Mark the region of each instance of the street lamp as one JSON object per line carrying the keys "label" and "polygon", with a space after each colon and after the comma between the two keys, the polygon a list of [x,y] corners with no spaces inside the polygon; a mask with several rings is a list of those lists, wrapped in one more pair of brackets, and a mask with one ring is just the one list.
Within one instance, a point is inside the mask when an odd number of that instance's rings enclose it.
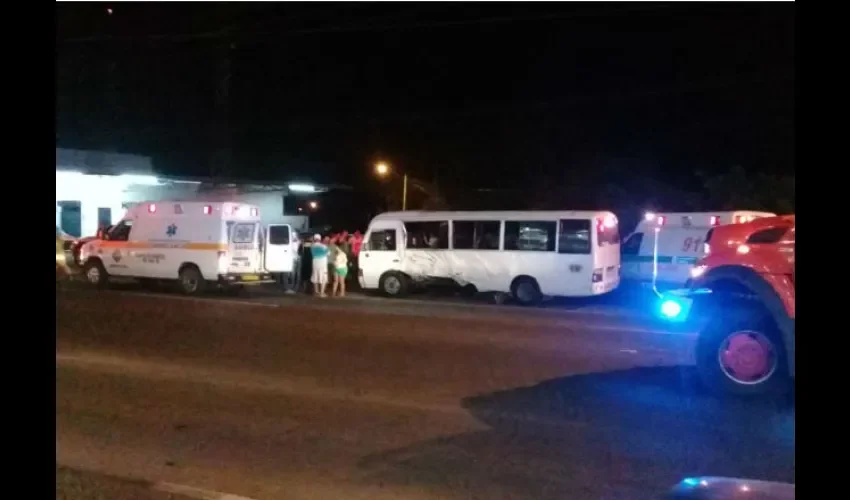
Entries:
{"label": "street lamp", "polygon": [[[379,162],[375,164],[375,172],[378,176],[385,177],[389,175],[392,171],[389,165],[385,162]],[[407,189],[408,181],[408,176],[405,172],[403,175],[403,192],[402,207],[402,211],[406,210]]]}
{"label": "street lamp", "polygon": [[316,210],[318,207],[318,203],[315,201],[310,201],[309,204],[309,208],[312,210]]}

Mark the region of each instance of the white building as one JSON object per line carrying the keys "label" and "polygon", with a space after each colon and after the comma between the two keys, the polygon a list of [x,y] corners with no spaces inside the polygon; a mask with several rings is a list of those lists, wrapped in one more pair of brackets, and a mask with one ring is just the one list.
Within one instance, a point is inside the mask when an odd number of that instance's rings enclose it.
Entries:
{"label": "white building", "polygon": [[308,216],[286,213],[284,199],[294,193],[318,193],[325,189],[308,184],[285,183],[277,184],[263,184],[233,181],[212,183],[210,179],[200,179],[159,176],[155,174],[150,158],[133,155],[56,148],[56,225],[73,236],[94,235],[99,226],[113,224],[119,220],[128,206],[141,201],[205,199],[212,201],[236,201],[258,205],[263,223],[288,223],[298,230],[306,229],[309,223]]}

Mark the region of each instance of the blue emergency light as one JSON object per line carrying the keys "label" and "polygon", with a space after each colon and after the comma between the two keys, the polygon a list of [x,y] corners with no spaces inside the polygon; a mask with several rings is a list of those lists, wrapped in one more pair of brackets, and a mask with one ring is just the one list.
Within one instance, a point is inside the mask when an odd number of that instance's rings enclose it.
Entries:
{"label": "blue emergency light", "polygon": [[660,294],[659,300],[658,311],[661,317],[668,321],[675,322],[683,322],[687,320],[690,314],[693,304],[694,296],[711,293],[710,289],[680,289],[673,290]]}
{"label": "blue emergency light", "polygon": [[670,319],[675,318],[680,315],[683,309],[681,305],[677,300],[671,299],[666,299],[661,303],[660,310],[662,315]]}

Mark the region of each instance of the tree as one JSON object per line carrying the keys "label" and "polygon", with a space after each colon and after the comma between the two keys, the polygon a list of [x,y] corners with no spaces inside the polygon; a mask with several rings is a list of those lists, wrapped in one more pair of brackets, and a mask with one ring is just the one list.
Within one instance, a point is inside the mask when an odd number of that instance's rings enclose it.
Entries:
{"label": "tree", "polygon": [[778,213],[793,213],[795,208],[795,175],[789,175],[761,173],[750,174],[740,165],[735,165],[727,171],[719,174],[707,174],[701,171],[697,175],[702,181],[704,188],[703,194],[705,209],[737,210],[748,209],[771,211]]}

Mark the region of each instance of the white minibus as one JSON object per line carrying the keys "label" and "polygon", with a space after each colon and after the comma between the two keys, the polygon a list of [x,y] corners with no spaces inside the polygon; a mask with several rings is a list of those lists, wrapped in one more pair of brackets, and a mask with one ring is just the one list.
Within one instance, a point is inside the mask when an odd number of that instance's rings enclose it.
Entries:
{"label": "white minibus", "polygon": [[520,304],[535,304],[545,296],[576,297],[598,295],[614,290],[619,284],[620,240],[616,215],[606,211],[485,211],[451,212],[404,211],[380,214],[370,222],[359,258],[359,280],[363,289],[377,289],[387,296],[402,296],[413,287],[448,281],[483,292],[510,293]]}

